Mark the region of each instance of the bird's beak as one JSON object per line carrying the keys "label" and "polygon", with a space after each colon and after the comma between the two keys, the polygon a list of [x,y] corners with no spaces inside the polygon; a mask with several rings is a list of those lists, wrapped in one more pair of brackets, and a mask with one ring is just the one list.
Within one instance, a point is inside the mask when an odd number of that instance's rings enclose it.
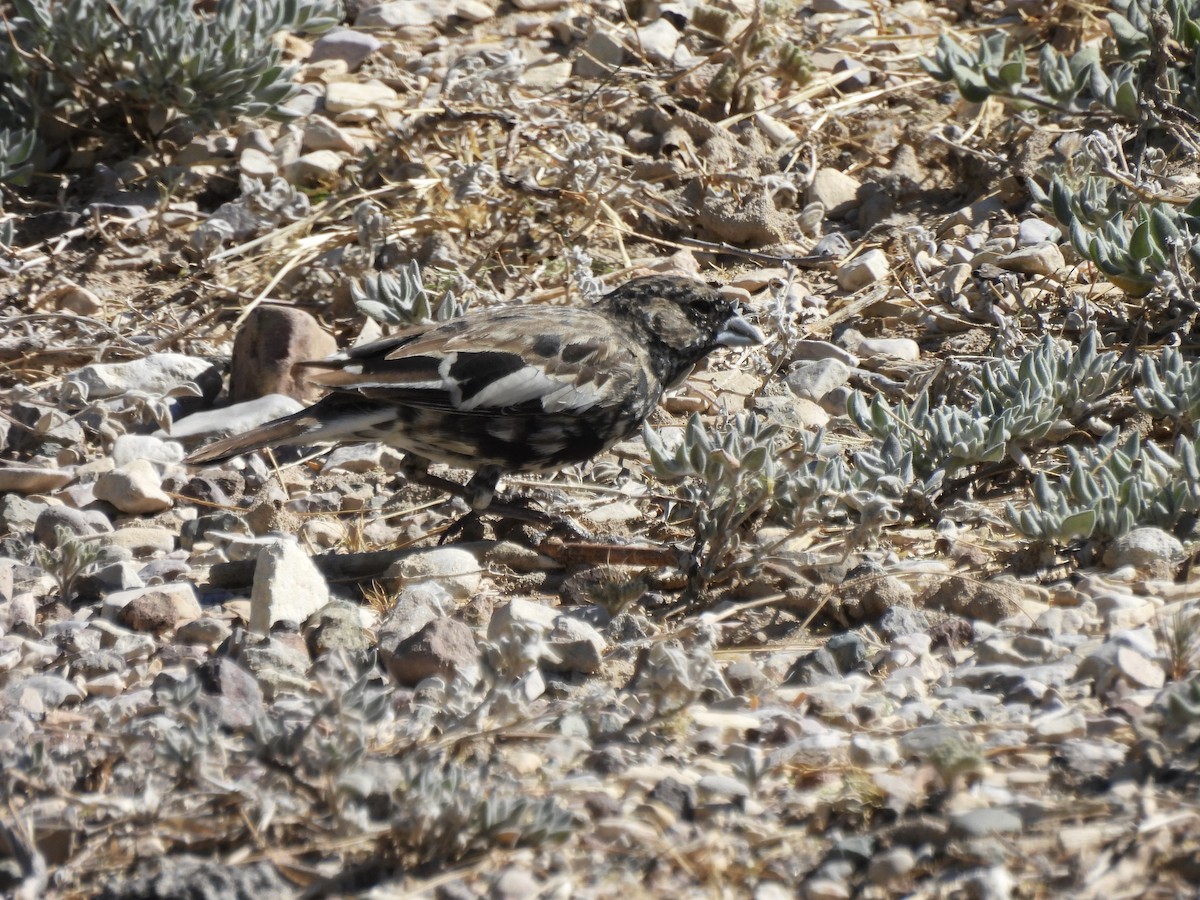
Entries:
{"label": "bird's beak", "polygon": [[763,344],[766,338],[759,329],[740,315],[735,314],[725,321],[715,340],[717,345],[728,347],[743,347]]}

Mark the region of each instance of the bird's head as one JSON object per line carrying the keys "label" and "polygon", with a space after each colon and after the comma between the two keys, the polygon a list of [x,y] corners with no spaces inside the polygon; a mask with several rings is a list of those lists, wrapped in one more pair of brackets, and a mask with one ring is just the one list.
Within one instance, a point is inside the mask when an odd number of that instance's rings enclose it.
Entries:
{"label": "bird's head", "polygon": [[665,371],[660,374],[666,383],[673,383],[685,376],[694,364],[719,347],[743,347],[764,343],[764,337],[761,331],[742,316],[733,301],[707,285],[687,278],[672,276],[648,276],[629,281],[601,299],[600,306],[607,306],[644,335]]}

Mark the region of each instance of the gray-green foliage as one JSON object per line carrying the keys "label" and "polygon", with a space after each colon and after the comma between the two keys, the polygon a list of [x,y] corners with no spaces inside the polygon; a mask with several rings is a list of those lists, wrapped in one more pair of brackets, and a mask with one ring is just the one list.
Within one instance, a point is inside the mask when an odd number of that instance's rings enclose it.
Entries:
{"label": "gray-green foliage", "polygon": [[[1047,42],[1039,45],[1036,77],[1027,64],[1028,50],[1000,30],[983,36],[975,48],[965,48],[947,34],[940,38],[933,57],[920,60],[926,71],[941,82],[953,82],[965,99],[978,103],[995,95],[1071,113],[1099,113],[1152,127],[1171,127],[1174,122],[1200,113],[1200,99],[1196,92],[1200,72],[1194,61],[1200,42],[1200,5],[1193,0],[1114,0],[1108,20],[1114,36],[1115,54],[1104,55],[1096,45],[1088,45],[1067,57]],[[1163,36],[1157,32],[1161,23],[1167,24],[1180,52],[1166,55],[1161,51]]]}
{"label": "gray-green foliage", "polygon": [[88,575],[107,560],[103,546],[97,542],[83,539],[64,527],[58,525],[55,529],[55,547],[51,550],[41,546],[36,547],[35,560],[40,567],[55,578],[58,587],[60,600],[70,602],[80,579]]}
{"label": "gray-green foliage", "polygon": [[690,592],[694,595],[754,561],[741,552],[745,526],[757,518],[778,521],[794,528],[816,521],[836,503],[846,487],[846,472],[840,456],[822,453],[822,435],[805,435],[789,447],[783,447],[779,430],[748,414],[738,414],[708,430],[697,415],[691,417],[680,440],[669,448],[648,425],[642,431],[656,477],[665,483],[680,485],[681,499],[689,510],[694,537],[688,574]]}
{"label": "gray-green foliage", "polygon": [[[1023,460],[1025,446],[1044,439],[1062,422],[1066,427],[1087,417],[1096,406],[1130,379],[1132,367],[1112,352],[1099,352],[1097,334],[1091,330],[1085,333],[1077,349],[1048,337],[1018,360],[996,359],[986,361],[972,377],[966,393],[977,398],[968,406],[946,404],[922,392],[914,401],[890,404],[878,394],[868,403],[859,392],[852,395],[847,410],[854,423],[879,441],[895,440],[919,477],[936,482],[986,462],[997,462],[1009,456]],[[891,464],[898,461],[892,453]]]}
{"label": "gray-green foliage", "polygon": [[460,300],[449,290],[435,307],[430,294],[424,286],[419,266],[415,261],[398,269],[395,273],[381,272],[365,275],[360,282],[351,282],[351,295],[357,309],[365,315],[383,324],[405,327],[425,323],[446,321],[465,312],[468,305],[465,300]]}
{"label": "gray-green foliage", "polygon": [[[1028,49],[1001,32],[984,35],[974,49],[966,49],[949,36],[942,36],[933,57],[921,60],[923,67],[938,80],[954,83],[965,98],[978,103],[992,96],[1029,109],[1039,108],[1057,116],[1090,117],[1110,124],[1110,135],[1094,132],[1084,139],[1084,152],[1050,175],[1047,187],[1029,183],[1035,199],[1055,215],[1069,234],[1073,247],[1119,287],[1140,298],[1158,287],[1173,299],[1192,295],[1200,266],[1200,200],[1189,205],[1157,198],[1172,193],[1156,182],[1154,143],[1164,143],[1200,153],[1200,140],[1193,125],[1200,112],[1200,4],[1193,0],[1117,0],[1107,18],[1115,40],[1106,45],[1089,44],[1068,57],[1046,42],[1039,47],[1036,73],[1027,64]],[[1125,161],[1122,143],[1136,135],[1139,158],[1133,165]],[[1163,44],[1171,39],[1171,53]]]}
{"label": "gray-green foliage", "polygon": [[1080,450],[1067,447],[1067,472],[1053,477],[1040,473],[1033,483],[1033,502],[1020,510],[1010,503],[1007,511],[1010,522],[1027,537],[1063,544],[1077,538],[1114,538],[1146,524],[1171,529],[1185,516],[1200,513],[1200,468],[1197,464],[1197,444],[1180,436],[1171,454],[1151,442],[1144,442],[1135,431],[1123,439],[1115,429],[1095,446]]}
{"label": "gray-green foliage", "polygon": [[1148,202],[1141,199],[1123,183],[1110,178],[1086,174],[1072,176],[1056,175],[1051,178],[1048,192],[1043,192],[1034,186],[1035,198],[1062,223],[1077,251],[1096,265],[1105,276],[1134,296],[1143,296],[1172,277],[1181,288],[1188,289],[1193,285],[1200,262],[1200,198],[1184,206],[1161,202]]}
{"label": "gray-green foliage", "polygon": [[338,0],[220,0],[211,14],[197,11],[191,0],[14,0],[0,30],[0,121],[13,124],[0,134],[0,179],[27,178],[32,168],[49,168],[60,162],[68,146],[101,146],[126,130],[141,142],[150,143],[168,126],[179,121],[196,128],[249,116],[287,117],[283,104],[298,90],[270,37],[283,30],[318,32],[335,25],[342,14]]}
{"label": "gray-green foliage", "polygon": [[1200,363],[1187,361],[1177,348],[1168,347],[1163,349],[1159,357],[1147,356],[1142,358],[1141,373],[1142,384],[1134,392],[1134,399],[1142,409],[1159,418],[1171,418],[1188,427],[1192,436],[1196,435],[1197,425],[1200,421]]}

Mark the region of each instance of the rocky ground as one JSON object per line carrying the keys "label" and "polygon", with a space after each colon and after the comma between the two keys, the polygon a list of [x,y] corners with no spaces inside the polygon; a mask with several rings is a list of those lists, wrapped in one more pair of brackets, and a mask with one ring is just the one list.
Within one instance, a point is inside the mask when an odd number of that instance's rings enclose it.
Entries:
{"label": "rocky ground", "polygon": [[[620,4],[606,0],[405,0],[349,11],[345,27],[321,37],[282,37],[302,87],[287,125],[245,122],[178,147],[110,160],[81,151],[58,192],[9,192],[3,216],[15,226],[0,290],[0,761],[0,893],[22,897],[428,896],[433,897],[1183,897],[1200,881],[1195,788],[1200,650],[1188,546],[1168,530],[1140,527],[1114,540],[1053,545],[1023,537],[1004,508],[1030,505],[1030,469],[1017,453],[955,472],[926,495],[877,496],[853,472],[901,476],[907,463],[869,435],[857,410],[874,396],[958,403],[969,370],[1040,347],[1082,347],[1087,324],[1103,322],[1103,346],[1120,352],[1133,338],[1136,301],[1102,278],[1031,198],[1022,179],[1079,151],[1077,131],[1013,119],[996,103],[968,104],[918,67],[941,30],[1012,21],[1019,3],[972,14],[919,0]],[[508,482],[509,490],[571,523],[552,532],[499,520],[438,545],[463,503],[403,480],[400,453],[382,446],[344,447],[310,460],[286,452],[198,470],[181,464],[187,450],[300,406],[308,390],[289,365],[386,332],[398,322],[500,303],[569,304],[647,271],[682,271],[726,284],[768,336],[766,347],[717,355],[652,418],[654,441],[628,440],[590,466]],[[1136,419],[1128,390],[1055,434],[1065,443]],[[396,299],[377,278],[415,262],[428,295]]]}

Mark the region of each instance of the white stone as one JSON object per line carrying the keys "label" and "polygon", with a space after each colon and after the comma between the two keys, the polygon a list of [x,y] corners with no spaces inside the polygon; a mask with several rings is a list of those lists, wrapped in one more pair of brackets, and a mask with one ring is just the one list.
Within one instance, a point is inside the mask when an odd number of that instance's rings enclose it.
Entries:
{"label": "white stone", "polygon": [[295,542],[280,540],[259,550],[251,594],[250,629],[261,634],[267,633],[273,624],[280,621],[302,622],[329,602],[329,589],[324,577],[313,562]]}
{"label": "white stone", "polygon": [[482,567],[475,555],[463,549],[452,547],[443,547],[415,553],[396,562],[389,568],[386,578],[400,578],[405,587],[426,582],[435,582],[457,599],[470,599],[478,591],[482,578]]}
{"label": "white stone", "polygon": [[179,386],[196,380],[214,366],[206,360],[185,354],[161,353],[128,362],[90,365],[83,367],[65,376],[66,381],[80,381],[87,386],[90,399],[116,397],[135,390],[160,396]]}
{"label": "white stone", "polygon": [[488,624],[488,639],[494,640],[507,634],[514,623],[534,625],[548,632],[554,627],[559,614],[557,610],[539,603],[521,598],[514,598],[510,602],[495,609]]}
{"label": "white stone", "polygon": [[305,407],[300,402],[283,394],[271,394],[223,408],[196,413],[172,424],[170,437],[181,438],[214,434],[219,432],[232,434],[247,431],[270,420],[294,413]]}
{"label": "white stone", "polygon": [[159,474],[152,463],[144,459],[137,459],[124,466],[103,475],[97,480],[94,491],[95,497],[111,504],[123,513],[144,514],[157,512],[170,508],[173,503],[172,498],[162,491]]}
{"label": "white stone", "polygon": [[680,39],[680,34],[667,18],[658,18],[653,23],[637,29],[637,42],[643,52],[649,60],[660,63],[669,63],[673,58]]}
{"label": "white stone", "polygon": [[882,250],[876,248],[868,251],[839,266],[837,274],[837,282],[840,289],[847,291],[854,291],[885,279],[891,270],[886,256]]}
{"label": "white stone", "polygon": [[123,434],[117,437],[114,443],[112,455],[117,467],[127,466],[140,458],[160,466],[174,465],[182,461],[184,454],[182,446],[174,441],[168,441],[149,435]]}

